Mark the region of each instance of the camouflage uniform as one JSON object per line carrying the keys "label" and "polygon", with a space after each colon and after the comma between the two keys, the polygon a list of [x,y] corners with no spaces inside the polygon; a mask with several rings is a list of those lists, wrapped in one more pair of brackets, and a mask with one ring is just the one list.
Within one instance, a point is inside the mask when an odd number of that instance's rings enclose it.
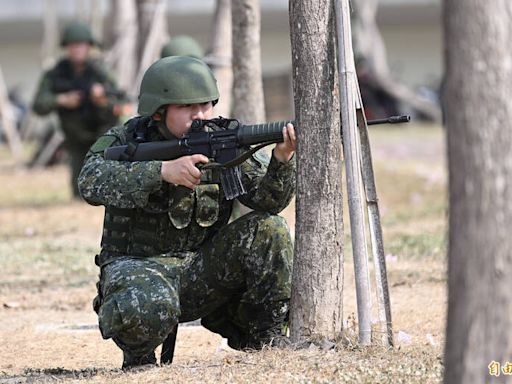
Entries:
{"label": "camouflage uniform", "polygon": [[[42,75],[33,103],[33,111],[40,115],[46,115],[54,111],[58,113],[61,128],[65,137],[65,146],[70,156],[72,189],[74,196],[79,196],[77,184],[77,179],[82,166],[84,157],[90,147],[100,135],[118,122],[118,118],[113,114],[114,106],[118,101],[119,92],[113,79],[99,62],[90,59],[85,62],[83,71],[79,74],[74,71],[71,63],[67,58],[63,58],[51,69]],[[85,41],[91,44],[95,43],[87,26],[73,23],[64,31],[62,45],[75,41]],[[57,104],[57,97],[60,93],[79,90],[84,93],[82,105],[75,109],[60,108]],[[103,85],[107,93],[108,103],[105,107],[95,106],[88,98],[89,89],[95,82]]]}
{"label": "camouflage uniform", "polygon": [[[276,215],[289,204],[295,188],[295,166],[293,158],[289,163],[280,163],[272,156],[270,160],[257,154],[242,164],[243,181],[248,193],[238,199],[255,211],[228,224],[233,202],[225,199],[221,185],[215,184],[201,184],[193,191],[163,182],[161,178],[161,161],[129,162],[107,161],[102,157],[105,147],[133,142],[134,130],[147,123],[140,116],[124,126],[114,128],[101,137],[91,148],[79,178],[80,192],[89,203],[106,207],[101,253],[95,259],[101,269],[98,293],[94,305],[99,317],[100,330],[104,338],[112,338],[126,355],[139,357],[151,354],[164,340],[176,323],[200,318],[205,327],[226,337],[230,346],[238,349],[259,348],[277,334],[287,318],[290,290],[293,247],[288,228],[284,219]],[[148,130],[146,141],[163,140],[159,130]]]}

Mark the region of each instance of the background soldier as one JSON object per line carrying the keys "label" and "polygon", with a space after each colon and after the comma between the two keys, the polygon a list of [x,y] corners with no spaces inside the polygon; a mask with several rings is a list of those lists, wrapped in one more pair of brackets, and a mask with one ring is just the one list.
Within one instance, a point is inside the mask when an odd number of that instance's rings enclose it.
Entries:
{"label": "background soldier", "polygon": [[114,108],[120,94],[114,81],[97,61],[93,61],[90,55],[91,47],[97,44],[89,27],[79,22],[73,22],[66,26],[61,36],[61,45],[65,50],[65,56],[51,69],[42,76],[33,104],[33,109],[37,114],[44,115],[56,110],[59,117],[60,125],[65,137],[65,147],[70,155],[72,188],[74,198],[79,196],[77,180],[85,155],[90,147],[100,135],[117,122],[117,118]]}
{"label": "background soldier", "polygon": [[140,115],[106,133],[91,147],[79,178],[80,191],[87,203],[106,206],[101,252],[95,260],[101,271],[94,306],[99,318],[99,326],[104,339],[111,338],[124,352],[123,368],[156,363],[155,348],[164,341],[177,323],[200,319],[203,326],[226,337],[230,346],[237,349],[258,348],[275,340],[285,341],[282,337],[288,314],[293,248],[286,220],[276,215],[288,205],[294,193],[295,181],[295,132],[291,124],[283,128],[284,142],[276,146],[271,157],[254,156],[242,164],[242,177],[247,193],[238,198],[254,211],[228,224],[233,202],[225,199],[222,186],[218,184],[199,184],[203,175],[196,165],[210,160],[202,155],[185,156],[169,161],[128,162],[105,160],[103,154],[107,147],[131,143],[157,141],[181,137],[190,127],[192,119],[210,119],[219,96],[215,78],[207,65],[200,60],[183,56],[161,58],[146,71],[141,84],[138,109]]}
{"label": "background soldier", "polygon": [[203,59],[204,55],[204,51],[200,44],[193,38],[187,35],[182,35],[171,38],[162,48],[161,53],[161,58],[171,56],[188,56],[193,57],[199,59]]}

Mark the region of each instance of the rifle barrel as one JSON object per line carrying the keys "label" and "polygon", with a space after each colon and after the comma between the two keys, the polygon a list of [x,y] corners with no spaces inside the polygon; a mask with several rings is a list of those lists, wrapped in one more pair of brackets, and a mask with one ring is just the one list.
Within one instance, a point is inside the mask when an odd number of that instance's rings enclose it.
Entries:
{"label": "rifle barrel", "polygon": [[277,143],[283,141],[282,130],[288,123],[295,124],[295,121],[291,120],[287,120],[253,125],[241,125],[238,131],[238,139],[241,145],[251,145],[266,142],[272,142]]}
{"label": "rifle barrel", "polygon": [[371,120],[368,120],[367,123],[368,126],[372,125],[385,124],[392,124],[405,123],[410,121],[410,116],[406,115],[401,115],[403,116],[391,116],[387,118]]}

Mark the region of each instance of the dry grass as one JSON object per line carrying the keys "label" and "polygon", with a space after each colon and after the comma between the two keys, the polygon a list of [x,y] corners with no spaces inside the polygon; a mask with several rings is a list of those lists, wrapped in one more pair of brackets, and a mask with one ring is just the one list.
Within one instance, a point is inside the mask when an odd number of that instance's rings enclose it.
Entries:
{"label": "dry grass", "polygon": [[[4,149],[0,151],[0,203],[0,333],[0,383],[65,382],[118,383],[159,383],[167,380],[174,383],[232,382],[243,383],[439,383],[442,376],[442,356],[446,301],[445,245],[446,231],[446,200],[443,139],[440,127],[378,128],[370,132],[384,229],[396,346],[392,351],[377,346],[357,347],[355,335],[355,291],[348,235],[346,241],[344,309],[346,323],[345,338],[332,349],[315,347],[293,350],[266,349],[260,352],[242,353],[225,347],[220,337],[200,327],[180,327],[174,365],[127,373],[120,371],[121,353],[111,341],[103,341],[96,327],[96,317],[91,307],[97,272],[92,256],[98,251],[103,209],[70,200],[67,169],[63,166],[39,170],[18,170],[11,165]],[[293,205],[283,212],[293,229]]]}

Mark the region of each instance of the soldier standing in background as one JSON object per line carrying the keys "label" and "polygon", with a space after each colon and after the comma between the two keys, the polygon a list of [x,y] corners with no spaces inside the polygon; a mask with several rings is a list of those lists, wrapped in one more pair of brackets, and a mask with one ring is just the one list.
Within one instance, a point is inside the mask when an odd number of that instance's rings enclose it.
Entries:
{"label": "soldier standing in background", "polygon": [[193,38],[189,36],[185,35],[182,35],[171,38],[162,48],[160,57],[177,56],[188,56],[203,60],[204,55],[203,49],[197,41]]}
{"label": "soldier standing in background", "polygon": [[51,69],[42,76],[33,104],[33,111],[40,115],[45,115],[56,110],[58,114],[61,129],[65,137],[65,146],[70,158],[72,191],[75,198],[79,197],[77,179],[87,151],[100,135],[117,122],[117,113],[115,106],[121,94],[118,90],[114,81],[100,63],[92,59],[90,53],[91,48],[97,44],[88,25],[78,22],[72,22],[64,28],[61,38],[61,45],[65,50],[65,56]]}
{"label": "soldier standing in background", "polygon": [[79,186],[83,198],[92,205],[105,205],[104,227],[100,253],[94,261],[101,269],[94,309],[98,314],[100,331],[105,339],[111,338],[124,352],[123,368],[156,363],[155,350],[173,330],[176,324],[201,318],[202,325],[228,339],[228,344],[235,349],[260,349],[264,344],[284,343],[290,295],[293,248],[289,230],[284,219],[276,215],[290,203],[295,191],[295,132],[291,124],[283,128],[284,142],[277,145],[270,158],[259,153],[241,164],[242,181],[248,193],[237,197],[254,211],[228,224],[234,200],[226,200],[221,184],[199,184],[204,175],[196,165],[209,162],[204,155],[185,156],[170,161],[117,161],[104,159],[104,150],[111,146],[176,139],[189,130],[192,120],[213,118],[213,108],[219,97],[216,81],[210,69],[203,61],[185,56],[174,56],[160,59],[147,70],[141,82],[138,110],[140,115],[109,131],[98,139],[89,152],[79,178]]}

